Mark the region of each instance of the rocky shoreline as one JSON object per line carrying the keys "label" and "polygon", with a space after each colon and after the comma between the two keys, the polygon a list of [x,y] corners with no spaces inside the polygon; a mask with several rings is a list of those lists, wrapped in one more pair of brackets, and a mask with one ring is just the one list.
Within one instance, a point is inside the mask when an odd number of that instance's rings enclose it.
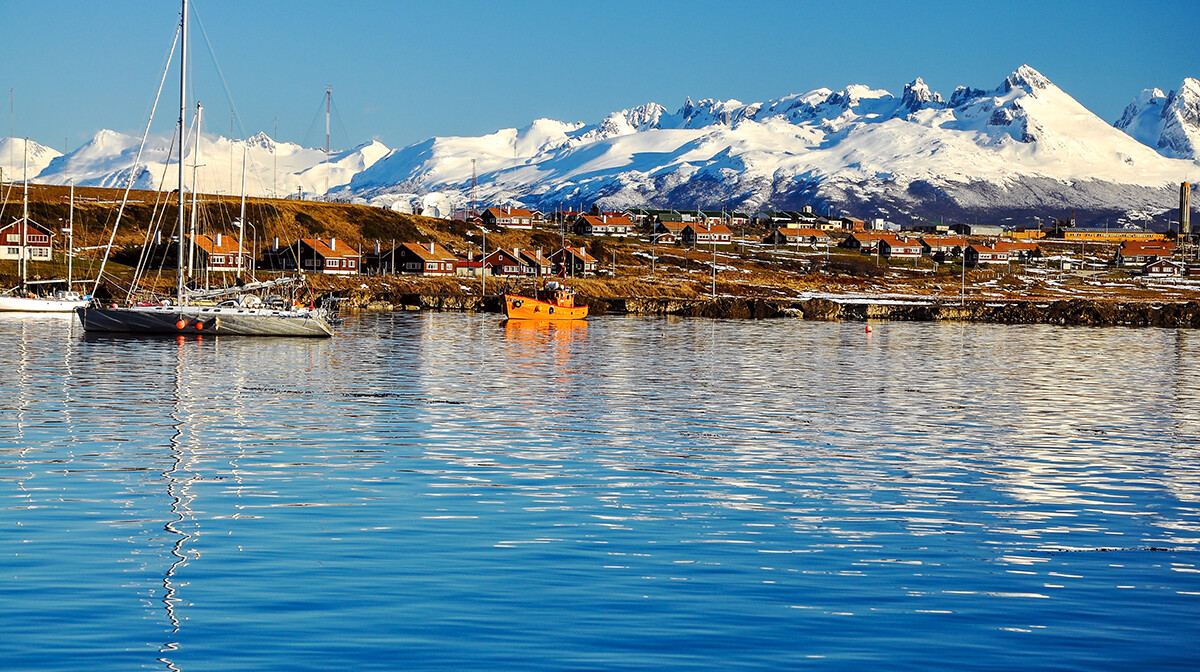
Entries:
{"label": "rocky shoreline", "polygon": [[[639,315],[671,315],[731,319],[795,318],[831,321],[952,321],[1009,324],[1048,324],[1068,326],[1107,326],[1200,328],[1200,301],[1168,302],[1075,299],[1050,301],[1026,300],[968,300],[964,302],[933,300],[883,301],[817,298],[793,300],[746,298],[692,299],[617,297],[584,297],[592,315],[618,314]],[[440,294],[409,293],[391,297],[386,301],[364,296],[344,297],[343,307],[353,310],[415,310],[481,312],[501,312],[501,300],[498,295]]]}

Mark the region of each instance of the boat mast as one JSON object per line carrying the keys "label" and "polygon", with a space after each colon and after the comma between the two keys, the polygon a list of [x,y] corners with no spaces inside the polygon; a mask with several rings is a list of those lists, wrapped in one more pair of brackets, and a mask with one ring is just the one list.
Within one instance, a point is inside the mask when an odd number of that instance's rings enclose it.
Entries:
{"label": "boat mast", "polygon": [[243,243],[246,202],[246,168],[248,153],[248,144],[245,144],[243,154],[241,184],[241,203],[238,224],[238,234],[237,271],[240,279],[243,270],[243,251],[242,247]]}
{"label": "boat mast", "polygon": [[67,292],[71,291],[73,252],[73,219],[74,209],[73,205],[74,199],[74,182],[72,178],[70,182],[69,215],[68,226],[68,240],[67,259],[68,265]]}
{"label": "boat mast", "polygon": [[188,255],[188,274],[190,278],[195,273],[194,260],[197,243],[197,179],[201,129],[202,125],[202,106],[198,100],[195,120],[195,133],[196,131],[193,159],[192,192],[191,190],[192,205],[190,221],[190,232],[191,236]]}
{"label": "boat mast", "polygon": [[21,280],[21,286],[23,291],[26,285],[27,267],[27,259],[28,251],[27,247],[28,227],[28,179],[27,175],[28,161],[28,138],[26,138],[24,144],[23,189],[23,208],[20,256]]}
{"label": "boat mast", "polygon": [[178,219],[177,230],[178,238],[177,261],[177,305],[184,306],[184,280],[183,269],[184,239],[184,227],[185,217],[183,192],[184,184],[184,171],[183,152],[186,106],[187,43],[187,0],[182,0],[181,21],[180,97],[180,112],[178,124],[179,149],[178,182]]}

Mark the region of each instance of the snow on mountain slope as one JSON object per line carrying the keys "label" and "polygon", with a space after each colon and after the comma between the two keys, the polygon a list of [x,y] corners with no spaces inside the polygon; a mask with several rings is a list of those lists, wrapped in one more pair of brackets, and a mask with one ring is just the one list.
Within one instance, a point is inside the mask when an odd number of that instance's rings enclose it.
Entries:
{"label": "snow on mountain slope", "polygon": [[[196,181],[197,189],[204,193],[241,194],[243,157],[246,171],[246,193],[251,196],[288,195],[299,191],[325,193],[327,180],[330,189],[349,183],[351,176],[368,168],[389,151],[377,141],[327,157],[322,150],[304,148],[292,143],[276,143],[267,135],[259,133],[244,141],[206,134],[201,135]],[[102,129],[90,141],[68,154],[55,156],[37,175],[36,182],[48,184],[65,184],[73,179],[76,184],[87,186],[124,187],[134,166],[141,138]],[[133,185],[141,189],[176,189],[178,174],[169,136],[152,136],[147,138]],[[185,182],[191,187],[194,142],[189,140],[185,153]]]}
{"label": "snow on mountain slope", "polygon": [[[25,168],[25,146],[26,140],[21,138],[0,138],[0,167],[3,171],[3,177],[5,181],[21,180]],[[62,155],[59,152],[29,139],[28,144],[29,151],[27,172],[31,180],[41,172],[55,158]]]}
{"label": "snow on mountain slope", "polygon": [[855,84],[837,92],[822,89],[761,103],[688,99],[673,115],[655,103],[619,112],[592,126],[540,120],[524,130],[507,129],[479,138],[435,138],[392,153],[351,180],[348,190],[373,197],[395,190],[457,193],[456,203],[464,204],[470,187],[471,159],[476,159],[481,202],[518,201],[547,208],[599,202],[608,207],[648,205],[686,207],[792,207],[804,204],[876,210],[913,216],[1010,207],[1027,211],[1087,206],[1103,212],[1152,209],[1179,180],[1200,178],[1200,164],[1170,159],[1107,124],[1029,66],[1021,66],[992,91],[959,87],[947,101],[918,79],[905,86],[901,96]]}
{"label": "snow on mountain slope", "polygon": [[1165,95],[1157,88],[1145,90],[1126,107],[1122,116],[1114,125],[1142,143],[1155,148],[1165,156],[1200,160],[1200,80],[1193,78],[1185,78],[1179,88]]}
{"label": "snow on mountain slope", "polygon": [[[823,88],[763,102],[688,100],[673,113],[655,102],[611,113],[596,124],[539,119],[520,129],[511,128],[476,137],[436,137],[393,151],[376,142],[331,155],[289,143],[277,144],[261,133],[243,142],[206,134],[201,139],[198,185],[204,192],[240,194],[243,147],[247,150],[247,194],[256,195],[322,194],[399,209],[431,209],[443,214],[469,204],[473,172],[477,177],[479,204],[527,204],[543,208],[591,206],[735,207],[741,209],[813,207],[897,218],[970,217],[1016,221],[1080,211],[1081,221],[1130,216],[1145,219],[1173,208],[1179,181],[1200,182],[1200,81],[1189,79],[1168,95],[1149,89],[1131,105],[1114,129],[1029,66],[1021,66],[993,89],[959,87],[946,99],[918,78],[903,87],[900,95],[856,84],[839,91]],[[37,182],[122,186],[134,172],[138,188],[176,187],[177,173],[167,162],[170,138],[151,137],[139,167],[133,168],[138,139],[103,130],[88,143],[64,157],[45,149]]]}

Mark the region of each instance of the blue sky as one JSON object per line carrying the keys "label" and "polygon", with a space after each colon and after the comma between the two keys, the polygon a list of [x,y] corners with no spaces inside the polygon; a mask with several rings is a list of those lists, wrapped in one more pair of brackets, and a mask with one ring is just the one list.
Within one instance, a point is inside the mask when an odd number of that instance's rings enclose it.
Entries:
{"label": "blue sky", "polygon": [[[1019,0],[1000,2],[808,2],[624,1],[591,2],[444,0],[437,2],[346,0],[339,2],[251,0],[193,0],[239,114],[235,137],[278,127],[280,139],[319,147],[324,141],[323,94],[331,84],[336,110],[332,144],[344,148],[374,139],[396,148],[436,135],[478,135],[543,117],[594,123],[612,111],[654,101],[676,110],[686,97],[758,101],[814,89],[859,83],[896,92],[918,75],[947,98],[957,84],[991,89],[1022,63],[1030,64],[1110,123],[1143,87],[1176,88],[1185,76],[1200,77],[1200,40],[1195,39],[1195,2],[1059,2]],[[177,20],[179,4],[170,0],[59,1],[6,3],[0,29],[0,91],[13,93],[12,131],[58,149],[76,148],[102,128],[141,134]],[[193,31],[194,80],[206,109],[206,131],[229,135],[231,110],[203,36]],[[169,130],[178,94],[171,79],[154,128]],[[1166,43],[1183,26],[1192,26],[1189,39]]]}

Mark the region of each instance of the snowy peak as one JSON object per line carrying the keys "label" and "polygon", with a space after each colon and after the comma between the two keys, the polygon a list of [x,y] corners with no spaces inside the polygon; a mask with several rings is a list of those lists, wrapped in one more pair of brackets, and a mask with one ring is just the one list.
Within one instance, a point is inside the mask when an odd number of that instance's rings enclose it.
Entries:
{"label": "snowy peak", "polygon": [[[60,152],[31,140],[20,138],[1,138],[0,143],[0,167],[3,171],[4,180],[21,180],[23,174],[27,174],[31,180],[44,170],[55,158],[62,156]],[[26,171],[25,162],[26,144],[28,148],[28,166]]]}
{"label": "snowy peak", "polygon": [[1029,65],[1022,65],[1018,69],[1008,76],[1002,85],[1001,90],[1006,93],[1010,92],[1016,89],[1024,89],[1032,93],[1038,90],[1049,89],[1052,85],[1051,81]]}
{"label": "snowy peak", "polygon": [[1154,148],[1167,157],[1200,160],[1200,80],[1185,77],[1179,88],[1164,95],[1159,88],[1146,89],[1126,107],[1121,117],[1114,125],[1142,143]]}
{"label": "snowy peak", "polygon": [[922,78],[918,77],[912,82],[905,85],[901,99],[901,108],[910,112],[915,112],[923,108],[929,103],[942,103],[943,100],[940,94],[931,91]]}

